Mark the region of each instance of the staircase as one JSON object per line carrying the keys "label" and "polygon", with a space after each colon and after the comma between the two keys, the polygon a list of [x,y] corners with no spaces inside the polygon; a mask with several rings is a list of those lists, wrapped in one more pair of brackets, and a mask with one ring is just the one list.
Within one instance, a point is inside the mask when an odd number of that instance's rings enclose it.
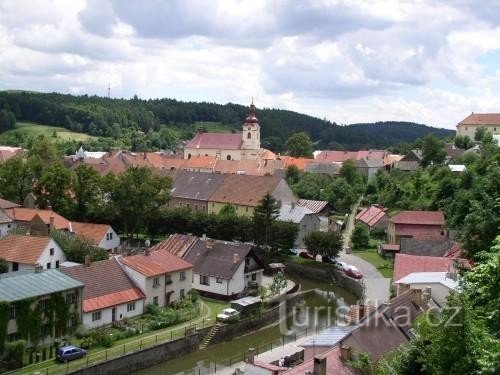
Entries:
{"label": "staircase", "polygon": [[217,324],[215,325],[214,325],[205,337],[201,344],[200,345],[200,349],[205,349],[210,343],[212,339],[219,330],[221,325]]}

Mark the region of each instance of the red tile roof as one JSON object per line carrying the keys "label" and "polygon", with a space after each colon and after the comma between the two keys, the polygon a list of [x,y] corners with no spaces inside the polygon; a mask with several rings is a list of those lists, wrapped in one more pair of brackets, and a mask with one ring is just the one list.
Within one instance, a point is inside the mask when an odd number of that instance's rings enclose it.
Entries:
{"label": "red tile roof", "polygon": [[21,235],[15,235],[8,235],[0,239],[0,258],[6,259],[6,261],[32,265],[36,264],[37,260],[48,245],[51,239],[48,237],[44,237]]}
{"label": "red tile roof", "polygon": [[[322,354],[322,355],[326,357],[326,374],[331,375],[358,375],[358,372],[354,369],[341,360],[340,355],[340,346],[335,346],[335,347]],[[292,369],[281,373],[284,375],[304,375],[307,369],[312,371],[314,367],[314,358],[311,359]]]}
{"label": "red tile roof", "polygon": [[7,215],[14,221],[29,222],[37,215],[41,218],[44,223],[48,225],[50,224],[50,217],[53,216],[55,229],[59,230],[68,229],[70,228],[70,223],[67,219],[62,216],[51,210],[34,209],[22,207],[17,207],[4,210]]}
{"label": "red tile roof", "polygon": [[430,225],[445,225],[445,220],[444,215],[442,211],[401,211],[401,212],[391,217],[391,221],[396,224],[407,224]]}
{"label": "red tile roof", "polygon": [[297,203],[298,206],[304,207],[310,210],[314,213],[319,213],[328,205],[328,201],[320,201],[303,199],[299,199]]}
{"label": "red tile roof", "polygon": [[120,258],[122,263],[147,277],[151,277],[168,273],[189,269],[193,267],[192,264],[167,251],[159,250],[155,251],[151,251],[148,255],[143,254]]}
{"label": "red tile roof", "polygon": [[98,246],[104,237],[105,239],[106,234],[110,228],[110,225],[106,224],[98,224],[78,222],[71,222],[71,226],[74,233],[79,236],[86,238],[92,245]]}
{"label": "red tile roof", "polygon": [[416,272],[447,272],[453,263],[453,259],[442,257],[420,256],[401,254],[396,254],[394,266],[394,271],[393,280],[396,282],[407,275]]}
{"label": "red tile roof", "polygon": [[500,113],[473,113],[467,117],[458,124],[460,125],[500,125]]}
{"label": "red tile roof", "polygon": [[297,158],[286,156],[282,156],[281,159],[283,163],[283,169],[285,169],[291,166],[295,166],[301,171],[305,171],[307,165],[315,161],[314,159],[302,158]]}
{"label": "red tile roof", "polygon": [[382,206],[376,205],[372,205],[372,206],[364,208],[357,214],[356,219],[362,222],[371,227],[377,224],[386,214],[387,209]]}
{"label": "red tile roof", "polygon": [[0,198],[0,209],[5,209],[17,207],[19,207],[21,206],[13,202]]}
{"label": "red tile roof", "polygon": [[182,166],[183,169],[208,169],[213,170],[217,161],[216,157],[214,156],[194,156],[187,160],[184,160],[184,162]]}
{"label": "red tile roof", "polygon": [[371,159],[380,159],[382,162],[387,152],[383,150],[361,150],[359,151],[322,151],[317,154],[315,158],[315,162],[329,162],[327,163],[336,162],[343,162],[347,160],[359,160],[368,158]]}
{"label": "red tile roof", "polygon": [[198,239],[196,236],[187,235],[181,234],[172,234],[165,240],[151,247],[151,251],[160,250],[167,251],[180,257],[183,258],[187,250],[189,250]]}
{"label": "red tile roof", "polygon": [[85,286],[83,292],[83,312],[89,312],[143,299],[145,295],[134,284],[128,277],[115,258],[106,260],[93,262],[88,266],[61,267],[60,271],[67,275],[82,282]]}
{"label": "red tile roof", "polygon": [[186,148],[207,149],[232,149],[237,150],[241,149],[242,143],[242,137],[241,133],[197,133],[195,137],[186,145]]}

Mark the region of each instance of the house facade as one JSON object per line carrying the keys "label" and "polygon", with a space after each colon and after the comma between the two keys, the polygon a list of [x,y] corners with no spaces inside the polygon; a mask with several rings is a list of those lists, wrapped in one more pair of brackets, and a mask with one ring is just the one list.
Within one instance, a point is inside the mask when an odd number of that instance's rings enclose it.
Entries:
{"label": "house facade", "polygon": [[397,296],[405,292],[409,289],[415,289],[426,290],[427,294],[440,306],[444,306],[451,291],[458,288],[458,283],[456,275],[457,274],[445,272],[416,272],[407,275],[400,279],[395,281]]}
{"label": "house facade", "polygon": [[313,231],[328,231],[328,227],[329,223],[328,218],[322,216],[314,212],[308,208],[300,205],[297,203],[294,202],[290,203],[281,203],[279,215],[277,219],[281,221],[290,222],[297,224],[299,230],[295,242],[295,246],[299,248],[305,247],[304,238]]}
{"label": "house facade", "polygon": [[0,238],[1,238],[6,235],[14,229],[15,227],[14,221],[4,213],[2,209],[0,209]]}
{"label": "house facade", "polygon": [[34,270],[38,264],[44,269],[57,269],[66,259],[64,252],[52,238],[44,236],[16,235],[10,234],[0,239],[0,258],[3,258],[8,264],[9,269],[8,272],[27,271]]}
{"label": "house facade", "polygon": [[76,222],[71,222],[71,230],[75,235],[80,236],[86,239],[93,245],[98,247],[115,253],[120,245],[120,237],[110,225],[106,224],[100,224]]}
{"label": "house facade", "polygon": [[159,306],[167,306],[185,297],[191,289],[193,274],[193,265],[187,261],[167,251],[158,250],[152,251],[148,250],[143,254],[117,258],[120,263],[127,274],[134,283],[142,292],[145,296],[144,305],[153,304]]}
{"label": "house facade", "polygon": [[473,113],[467,117],[463,120],[457,124],[457,135],[466,136],[473,140],[475,136],[477,129],[481,127],[485,128],[487,132],[489,132],[494,135],[500,135],[500,113]]}
{"label": "house facade", "polygon": [[[82,302],[81,296],[83,287],[82,283],[56,270],[43,270],[39,267],[34,271],[0,275],[0,301],[9,303],[9,316],[6,333],[6,341],[11,342],[21,339],[27,340],[27,347],[38,345],[49,345],[53,343],[55,338],[60,338],[68,331],[74,330],[81,320]],[[44,313],[40,325],[40,338],[37,342],[33,342],[32,338],[18,330],[17,319],[21,312],[20,307],[23,301],[29,301],[29,307],[33,312],[39,305],[42,311],[46,311],[49,302],[66,305],[69,317],[64,323],[64,327],[57,324],[51,325]],[[57,322],[57,314],[54,317]]]}
{"label": "house facade", "polygon": [[84,265],[68,267],[62,267],[61,272],[74,279],[79,281],[83,284],[82,323],[86,328],[95,328],[110,325],[116,321],[120,321],[127,318],[131,318],[143,314],[145,296],[141,290],[137,287],[127,275],[115,258],[94,262],[90,262],[90,258],[87,257]]}
{"label": "house facade", "polygon": [[401,212],[391,217],[389,221],[387,232],[388,242],[392,244],[400,244],[402,238],[427,239],[445,239],[445,220],[443,212],[439,211],[401,211]]}

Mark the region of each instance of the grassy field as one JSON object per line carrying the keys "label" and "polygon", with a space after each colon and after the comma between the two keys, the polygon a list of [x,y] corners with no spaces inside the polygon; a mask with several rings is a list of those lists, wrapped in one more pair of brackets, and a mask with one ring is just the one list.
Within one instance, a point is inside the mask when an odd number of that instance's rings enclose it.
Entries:
{"label": "grassy field", "polygon": [[377,240],[370,240],[370,246],[367,250],[353,251],[353,254],[374,265],[380,272],[384,277],[389,278],[393,278],[393,261],[384,258],[378,254],[377,249],[381,241]]}
{"label": "grassy field", "polygon": [[[89,135],[82,133],[73,132],[63,128],[54,126],[44,125],[32,123],[18,122],[16,125],[16,129],[5,132],[6,136],[10,132],[20,132],[30,136],[35,136],[43,135],[49,139],[60,140],[66,140],[85,141],[94,138],[96,138]],[[56,137],[53,136],[55,132]]]}

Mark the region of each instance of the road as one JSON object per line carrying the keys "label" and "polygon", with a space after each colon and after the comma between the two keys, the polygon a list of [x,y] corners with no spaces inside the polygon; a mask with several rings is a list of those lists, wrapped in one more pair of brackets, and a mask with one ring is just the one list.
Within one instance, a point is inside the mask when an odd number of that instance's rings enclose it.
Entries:
{"label": "road", "polygon": [[354,221],[361,198],[353,207],[348,219],[344,233],[344,246],[343,250],[339,255],[338,260],[357,267],[363,275],[363,279],[365,286],[365,303],[377,305],[389,300],[390,296],[390,283],[391,279],[382,277],[383,276],[374,265],[353,254],[346,254],[345,249],[350,246],[350,240],[354,227]]}

